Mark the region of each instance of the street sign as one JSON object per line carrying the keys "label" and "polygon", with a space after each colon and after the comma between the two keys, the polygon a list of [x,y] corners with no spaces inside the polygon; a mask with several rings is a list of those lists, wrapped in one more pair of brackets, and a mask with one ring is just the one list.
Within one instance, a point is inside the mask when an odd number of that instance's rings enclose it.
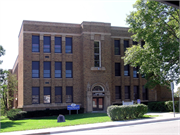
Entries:
{"label": "street sign", "polygon": [[137,99],[137,103],[140,104],[141,103],[140,99]]}
{"label": "street sign", "polygon": [[67,106],[67,110],[69,110],[69,116],[71,114],[71,110],[77,110],[77,115],[78,113],[79,108],[80,110],[80,105],[77,105],[73,103],[72,104]]}

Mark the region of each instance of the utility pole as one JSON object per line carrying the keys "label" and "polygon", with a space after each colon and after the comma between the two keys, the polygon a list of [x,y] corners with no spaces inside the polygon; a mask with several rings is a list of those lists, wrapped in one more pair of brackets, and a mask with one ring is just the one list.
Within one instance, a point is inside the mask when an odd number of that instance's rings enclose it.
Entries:
{"label": "utility pole", "polygon": [[175,83],[171,82],[171,88],[172,94],[173,106],[174,117],[175,117],[175,113],[174,102],[174,84]]}

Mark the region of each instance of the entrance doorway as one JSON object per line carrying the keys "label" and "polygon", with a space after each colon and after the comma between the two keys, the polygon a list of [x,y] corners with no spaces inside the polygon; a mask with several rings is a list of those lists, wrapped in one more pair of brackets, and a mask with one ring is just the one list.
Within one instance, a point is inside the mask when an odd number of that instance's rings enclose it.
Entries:
{"label": "entrance doorway", "polygon": [[93,111],[102,111],[104,108],[104,98],[102,97],[93,97]]}

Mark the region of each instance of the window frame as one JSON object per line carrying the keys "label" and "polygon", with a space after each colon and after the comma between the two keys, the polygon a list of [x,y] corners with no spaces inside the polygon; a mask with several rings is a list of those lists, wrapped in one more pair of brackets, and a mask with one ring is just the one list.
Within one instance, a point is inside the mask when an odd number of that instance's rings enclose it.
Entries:
{"label": "window frame", "polygon": [[[32,104],[40,104],[40,87],[33,87],[32,88]],[[34,100],[33,95],[37,95],[38,97],[38,103],[33,103],[33,98]],[[33,94],[34,92],[33,93],[33,88],[35,89],[36,88],[38,89],[38,93],[37,91],[38,94]]]}
{"label": "window frame", "polygon": [[[66,103],[73,103],[73,86],[66,86],[66,99]],[[68,95],[71,95],[71,102],[67,102],[67,100],[70,98],[67,98]],[[68,88],[71,88],[71,92],[70,93],[72,94],[68,94]]]}
{"label": "window frame", "polygon": [[[121,86],[115,86],[115,99],[121,99]],[[117,90],[117,88],[118,88],[118,89]]]}
{"label": "window frame", "polygon": [[[43,92],[43,103],[46,104],[50,104],[51,102],[51,87],[44,87],[43,90],[44,94]],[[49,88],[50,92],[50,94],[45,94],[45,88]],[[49,96],[50,100],[49,98],[49,103],[45,103],[45,97],[48,96]]]}
{"label": "window frame", "polygon": [[[62,37],[58,37],[57,36],[54,38],[54,53],[62,53]],[[56,45],[60,45],[60,51],[58,52],[56,48]],[[57,38],[60,38],[60,44],[56,44],[56,40],[57,40]],[[56,52],[57,51],[57,52]]]}
{"label": "window frame", "polygon": [[[44,61],[43,64],[43,78],[51,78],[51,65],[51,61]],[[50,73],[45,73],[45,63],[49,63],[50,69],[49,68],[50,72]],[[45,74],[49,74],[49,77],[45,77]]]}
{"label": "window frame", "polygon": [[[51,36],[43,36],[43,52],[46,53],[51,53],[51,42]],[[49,41],[50,43],[48,44],[45,43],[45,38],[49,38]],[[45,46],[49,46],[49,51],[45,51]]]}
{"label": "window frame", "polygon": [[[121,51],[120,46],[120,40],[115,39],[114,42],[114,55],[121,55],[120,49]],[[118,41],[118,47],[116,47],[116,41]],[[118,48],[118,51],[115,50]],[[117,52],[119,53],[116,53]]]}
{"label": "window frame", "polygon": [[[130,48],[129,41],[130,40],[125,40],[124,39],[124,53],[126,51],[129,46]],[[127,46],[125,43],[127,41]]]}
{"label": "window frame", "polygon": [[[115,76],[121,76],[121,63],[119,63],[115,63],[115,72]],[[119,65],[119,69],[116,69],[117,68],[116,65],[118,64]],[[118,73],[119,71],[119,75]]]}
{"label": "window frame", "polygon": [[[73,38],[71,37],[66,37],[65,49],[65,53],[70,54],[74,53],[73,52]],[[71,39],[71,45],[68,45],[67,43],[67,39],[71,38],[69,39]],[[67,49],[67,46],[71,46],[71,52],[66,52],[70,49]]]}
{"label": "window frame", "polygon": [[133,93],[134,94],[133,97],[134,95],[133,99],[135,100],[139,99],[139,86],[134,86]]}
{"label": "window frame", "polygon": [[[40,40],[39,35],[32,35],[32,53],[33,52],[40,52]],[[35,49],[33,48],[37,48],[33,46],[35,45],[34,42],[33,37],[38,37],[38,44],[35,44],[39,46],[37,47],[38,51],[33,51]]]}
{"label": "window frame", "polygon": [[[133,67],[133,78],[139,78],[139,74],[137,73],[138,71],[138,67]],[[135,70],[136,72],[136,77],[135,74]]]}
{"label": "window frame", "polygon": [[[55,61],[55,64],[54,69],[55,67],[54,71],[55,75],[53,76],[56,78],[62,78],[62,62]],[[56,70],[57,72],[56,68],[56,64],[57,64],[60,63],[60,77],[56,77],[56,73],[57,75]],[[58,69],[58,71],[59,71],[59,70]]]}
{"label": "window frame", "polygon": [[[130,91],[130,86],[125,86],[124,88],[125,88],[125,91],[124,92],[125,92],[125,99],[130,99],[131,98],[131,94],[130,95],[131,91]],[[126,96],[127,96],[127,94],[128,94],[128,98]],[[126,90],[128,90],[128,93],[127,92]],[[127,89],[126,88],[127,88]]]}
{"label": "window frame", "polygon": [[[62,103],[62,87],[60,86],[55,86],[55,103]],[[56,101],[56,96],[59,95],[60,95],[61,99],[61,101],[59,102]],[[57,94],[57,89],[60,88],[60,94]]]}
{"label": "window frame", "polygon": [[[66,78],[73,78],[73,62],[66,62],[66,74]],[[71,63],[71,71],[70,69],[71,73],[67,73],[68,69],[67,68],[68,67],[67,64],[70,63]],[[67,74],[71,74],[71,77],[68,77]]]}
{"label": "window frame", "polygon": [[143,100],[148,100],[148,90],[149,89],[145,88],[144,84],[142,87],[142,92]]}
{"label": "window frame", "polygon": [[[124,76],[129,76],[130,76],[130,68],[129,64],[128,64],[124,66]],[[125,72],[125,71],[129,71],[127,73],[129,74],[126,75]],[[129,70],[125,70],[126,68],[125,67],[129,68],[127,69]]]}
{"label": "window frame", "polygon": [[[40,62],[39,61],[32,61],[32,70],[32,75],[31,73],[32,77],[33,78],[40,78]],[[35,73],[33,73],[34,71],[33,70],[36,70],[33,68],[34,66],[33,67],[34,64],[33,63],[37,63],[36,62],[38,63],[38,77],[34,77],[33,74],[37,74]]]}
{"label": "window frame", "polygon": [[[101,66],[101,41],[97,40],[94,40],[94,67],[102,67]],[[95,53],[95,42],[98,42],[99,43],[99,47],[98,50],[99,48],[99,53]],[[96,56],[99,55],[99,59],[98,62],[99,60],[99,64],[100,65],[96,66],[95,62],[98,60],[95,60],[95,56]]]}

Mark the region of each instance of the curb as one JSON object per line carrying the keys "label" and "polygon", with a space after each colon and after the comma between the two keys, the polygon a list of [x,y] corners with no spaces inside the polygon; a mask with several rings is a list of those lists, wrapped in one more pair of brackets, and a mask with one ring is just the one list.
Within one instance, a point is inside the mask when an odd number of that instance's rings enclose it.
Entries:
{"label": "curb", "polygon": [[81,128],[67,130],[61,131],[44,132],[39,133],[35,133],[25,134],[26,135],[33,135],[37,134],[35,135],[46,134],[52,134],[61,133],[74,132],[79,131],[92,130],[96,129],[109,128],[113,127],[126,126],[132,125],[143,124],[158,122],[168,121],[179,120],[180,120],[180,117],[176,117],[178,118],[172,118],[158,119],[146,121],[139,122],[125,123],[110,125],[105,126],[93,127],[83,128],[79,129]]}

